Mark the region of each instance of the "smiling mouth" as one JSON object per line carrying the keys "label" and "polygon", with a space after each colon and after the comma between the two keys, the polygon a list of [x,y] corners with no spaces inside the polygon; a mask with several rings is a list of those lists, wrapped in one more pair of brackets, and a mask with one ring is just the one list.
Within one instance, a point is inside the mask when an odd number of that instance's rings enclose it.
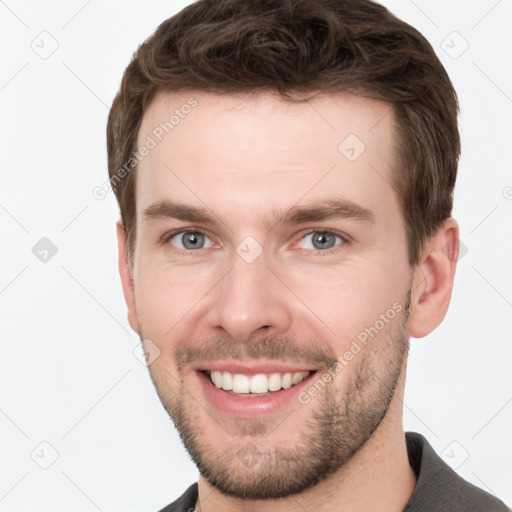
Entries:
{"label": "smiling mouth", "polygon": [[225,391],[230,394],[248,398],[269,395],[284,390],[288,389],[300,383],[311,375],[317,372],[308,370],[292,372],[259,373],[251,375],[247,375],[239,373],[232,373],[227,371],[209,370],[200,371],[207,377],[214,386]]}

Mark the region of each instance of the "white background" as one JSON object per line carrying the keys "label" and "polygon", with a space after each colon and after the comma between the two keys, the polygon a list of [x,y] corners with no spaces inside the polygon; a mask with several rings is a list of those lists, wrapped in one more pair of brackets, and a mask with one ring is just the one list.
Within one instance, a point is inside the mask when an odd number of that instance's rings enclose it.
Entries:
{"label": "white background", "polygon": [[[92,197],[92,189],[107,180],[105,133],[108,110],[133,51],[164,20],[190,2],[179,1],[30,1],[0,0],[1,67],[0,80],[1,158],[0,220],[2,229],[0,256],[0,510],[4,512],[59,511],[154,511],[172,501],[197,479],[197,472],[181,445],[173,425],[160,405],[145,367],[133,354],[139,339],[129,328],[116,263],[115,222],[119,213],[112,193],[101,201]],[[454,212],[461,225],[461,239],[468,252],[460,259],[451,307],[445,322],[430,337],[412,342],[405,402],[405,429],[422,432],[436,449],[463,477],[512,504],[512,350],[511,189],[512,39],[512,0],[450,1],[384,1],[385,5],[428,37],[446,67],[460,96],[463,145]],[[44,264],[31,251],[42,237],[48,237],[59,251]],[[37,54],[58,46],[46,60]]]}

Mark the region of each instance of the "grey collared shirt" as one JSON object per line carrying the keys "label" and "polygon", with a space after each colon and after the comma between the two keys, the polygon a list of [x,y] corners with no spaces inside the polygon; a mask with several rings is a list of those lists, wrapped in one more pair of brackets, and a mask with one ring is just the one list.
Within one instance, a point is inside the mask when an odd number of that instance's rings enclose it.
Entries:
{"label": "grey collared shirt", "polygon": [[[406,435],[407,450],[410,464],[417,476],[417,483],[414,491],[403,512],[512,512],[502,501],[479,488],[464,480],[441,459],[422,435],[409,431]],[[198,496],[198,485],[194,482],[181,497],[159,512],[193,512]]]}

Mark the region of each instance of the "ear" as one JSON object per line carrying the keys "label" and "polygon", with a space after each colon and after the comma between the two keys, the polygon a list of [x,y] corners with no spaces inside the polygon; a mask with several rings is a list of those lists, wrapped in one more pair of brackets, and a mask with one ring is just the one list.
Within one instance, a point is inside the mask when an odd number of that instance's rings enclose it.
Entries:
{"label": "ear", "polygon": [[124,296],[128,309],[128,320],[130,325],[135,332],[139,334],[139,328],[135,305],[135,300],[134,283],[132,274],[132,270],[128,261],[126,246],[126,238],[124,228],[121,221],[116,222],[118,246],[118,263]]}
{"label": "ear", "polygon": [[452,217],[445,220],[435,233],[425,244],[420,261],[414,270],[411,310],[409,320],[409,336],[416,338],[421,338],[432,332],[443,320],[447,312],[450,301],[459,251],[459,231],[458,224]]}

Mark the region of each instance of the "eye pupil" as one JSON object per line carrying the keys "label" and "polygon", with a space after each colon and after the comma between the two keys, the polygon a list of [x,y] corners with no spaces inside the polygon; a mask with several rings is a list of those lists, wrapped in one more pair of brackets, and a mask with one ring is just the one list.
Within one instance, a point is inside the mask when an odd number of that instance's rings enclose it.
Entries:
{"label": "eye pupil", "polygon": [[182,242],[184,247],[188,249],[201,249],[204,244],[204,234],[197,232],[190,232],[182,235]]}
{"label": "eye pupil", "polygon": [[[185,249],[193,250],[202,249],[205,245],[205,236],[203,233],[190,231],[191,232],[186,232],[181,235],[181,243]],[[336,237],[334,234],[327,232],[312,232],[312,245],[318,250],[323,250],[333,248],[336,244]]]}
{"label": "eye pupil", "polygon": [[331,234],[325,233],[314,233],[312,238],[312,242],[316,249],[328,249],[334,247],[335,243],[335,236]]}

